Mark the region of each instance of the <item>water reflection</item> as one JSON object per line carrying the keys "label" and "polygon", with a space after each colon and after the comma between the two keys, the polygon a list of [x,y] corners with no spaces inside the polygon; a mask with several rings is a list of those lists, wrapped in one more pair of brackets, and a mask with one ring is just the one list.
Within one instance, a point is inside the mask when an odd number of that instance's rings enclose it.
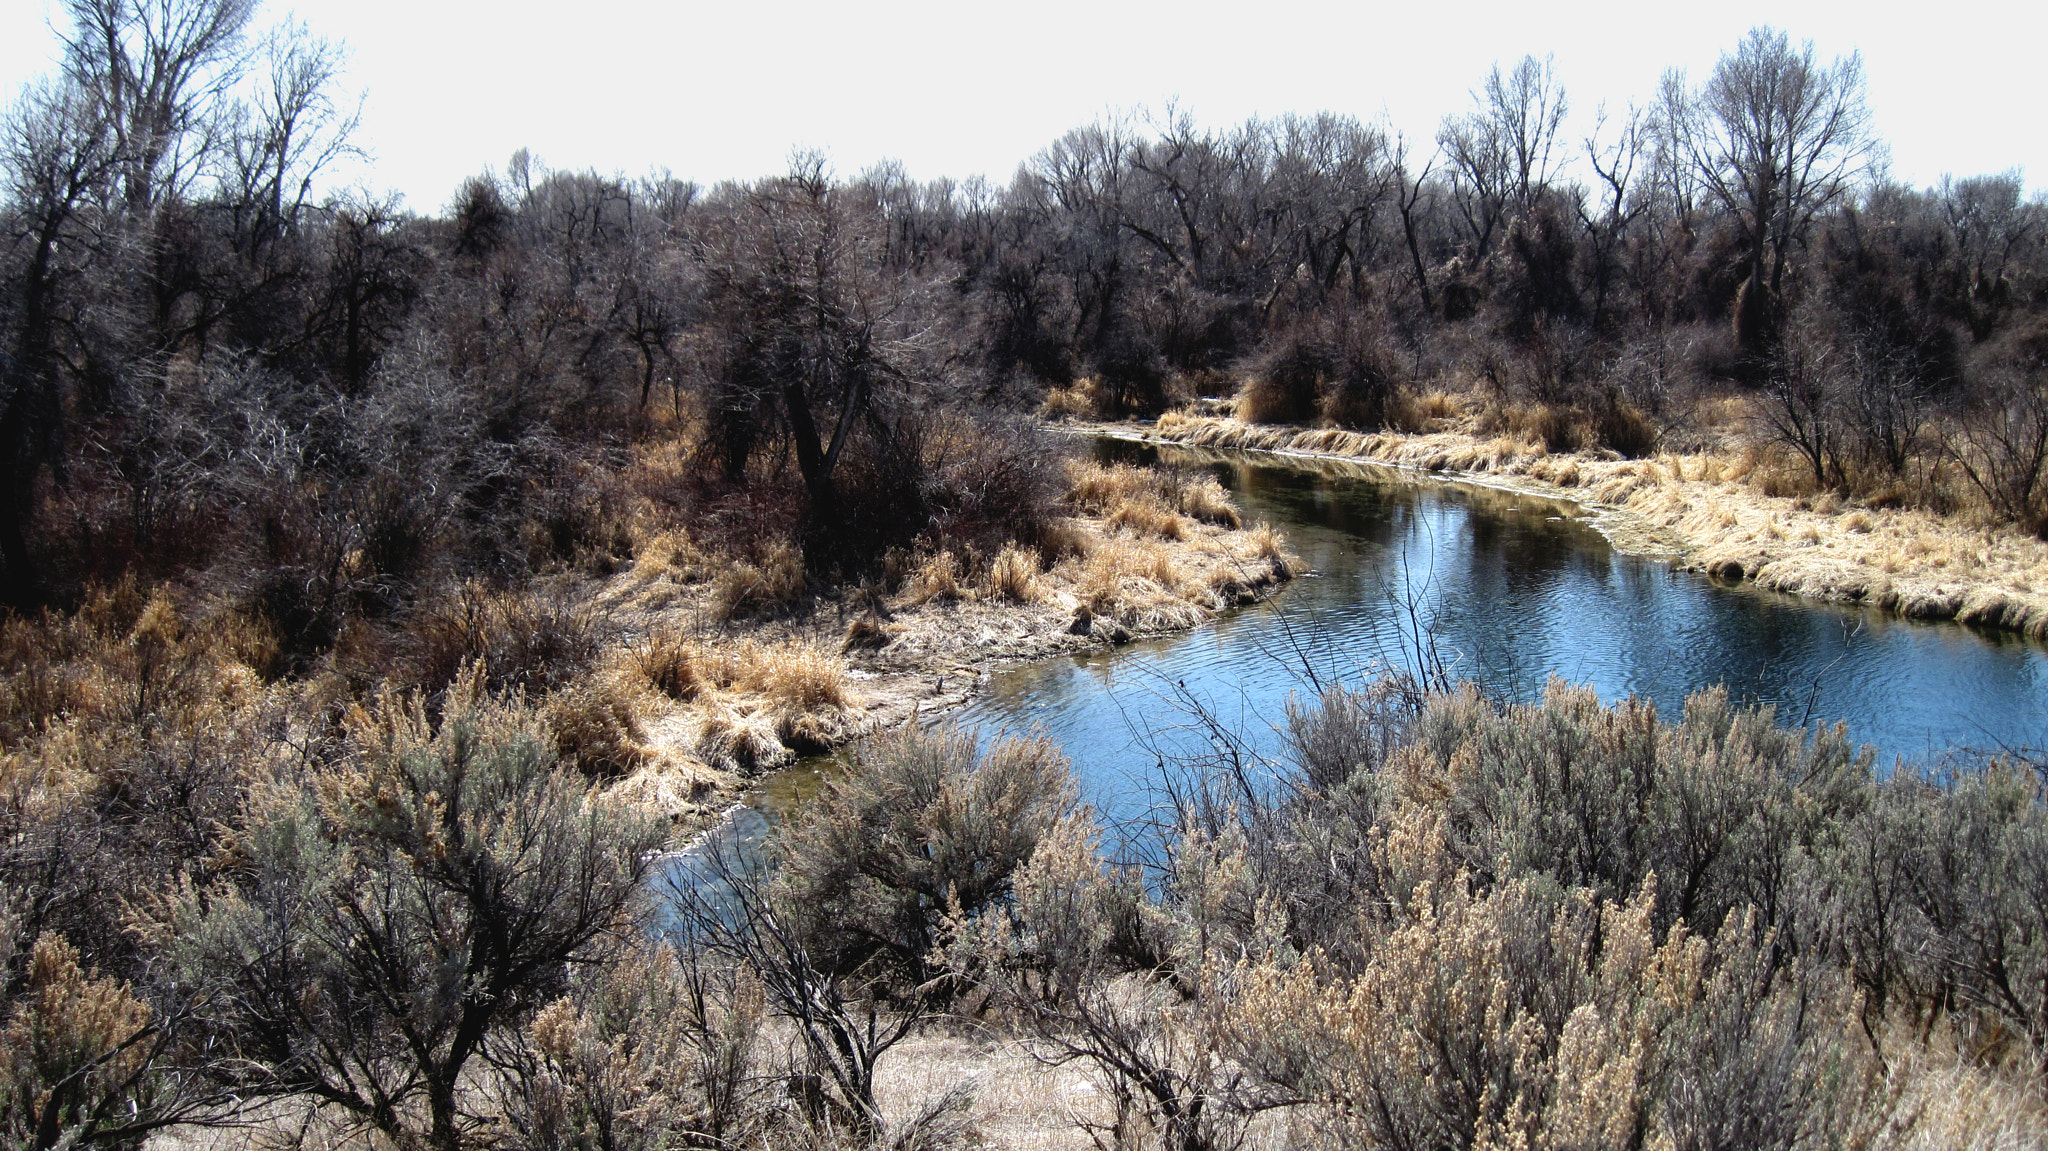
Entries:
{"label": "water reflection", "polygon": [[1412,625],[1423,621],[1456,670],[1511,698],[1534,699],[1552,675],[1594,685],[1605,699],[1641,695],[1675,718],[1688,693],[1722,683],[1740,700],[1777,705],[1781,722],[1845,721],[1852,739],[1877,746],[1881,761],[1928,758],[1958,747],[2030,746],[2048,742],[2048,648],[2010,636],[1980,634],[1955,625],[1906,622],[1872,610],[1818,605],[1676,571],[1664,562],[1618,554],[1586,519],[1567,505],[1483,487],[1421,483],[1384,469],[1335,463],[1278,464],[1247,456],[1102,441],[1104,457],[1212,470],[1252,518],[1274,522],[1314,572],[1273,599],[1190,634],[1004,670],[959,719],[991,729],[1041,727],[1066,747],[1096,802],[1132,804],[1157,757],[1188,746],[1178,703],[1199,700],[1270,749],[1287,694],[1303,687],[1303,670],[1352,678],[1376,666],[1412,664]]}

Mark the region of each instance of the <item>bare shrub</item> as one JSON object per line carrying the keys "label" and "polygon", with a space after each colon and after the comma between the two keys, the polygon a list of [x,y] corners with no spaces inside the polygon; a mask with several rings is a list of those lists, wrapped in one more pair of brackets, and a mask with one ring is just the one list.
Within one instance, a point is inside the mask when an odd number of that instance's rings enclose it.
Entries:
{"label": "bare shrub", "polygon": [[[1945,435],[1946,451],[1998,516],[2036,534],[2048,529],[2048,352],[2016,340],[2014,348],[1989,357],[1990,366],[1982,370],[1982,396]],[[2048,349],[2048,338],[2033,341]]]}

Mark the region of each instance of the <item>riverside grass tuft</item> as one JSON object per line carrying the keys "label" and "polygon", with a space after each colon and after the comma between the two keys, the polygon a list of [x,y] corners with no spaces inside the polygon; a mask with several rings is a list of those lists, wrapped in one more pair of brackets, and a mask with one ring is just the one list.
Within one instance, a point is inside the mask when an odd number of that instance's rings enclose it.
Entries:
{"label": "riverside grass tuft", "polygon": [[1382,464],[1439,475],[1465,475],[1622,514],[1602,522],[1624,550],[1676,555],[1683,566],[1723,578],[1749,580],[1769,590],[1832,602],[1865,603],[1914,619],[1946,619],[2048,639],[2048,543],[2019,529],[1964,515],[1940,515],[1923,509],[1854,503],[1829,493],[1781,494],[1771,456],[1751,446],[1733,454],[1665,453],[1639,461],[1604,452],[1562,452],[1514,435],[1482,436],[1469,431],[1438,431],[1424,434],[1265,426],[1230,419],[1169,412],[1143,433],[1166,442],[1196,447],[1266,451]]}

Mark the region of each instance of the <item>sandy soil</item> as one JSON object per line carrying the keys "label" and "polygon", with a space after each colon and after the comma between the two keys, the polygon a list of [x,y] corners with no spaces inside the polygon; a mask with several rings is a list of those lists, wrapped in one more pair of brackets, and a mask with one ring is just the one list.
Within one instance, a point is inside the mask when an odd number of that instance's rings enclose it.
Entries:
{"label": "sandy soil", "polygon": [[1832,496],[1790,498],[1767,495],[1752,482],[1754,458],[1664,453],[1649,460],[1624,460],[1610,452],[1549,453],[1541,444],[1449,431],[1415,435],[1252,425],[1224,417],[1169,414],[1153,424],[1072,425],[1077,429],[1169,443],[1363,461],[1571,501],[1595,513],[1592,521],[1624,552],[1672,557],[1681,567],[1728,579],[1748,579],[1767,589],[1821,600],[1870,604],[1915,619],[1948,619],[2048,638],[2048,544],[2016,530],[1906,509],[1859,507]]}

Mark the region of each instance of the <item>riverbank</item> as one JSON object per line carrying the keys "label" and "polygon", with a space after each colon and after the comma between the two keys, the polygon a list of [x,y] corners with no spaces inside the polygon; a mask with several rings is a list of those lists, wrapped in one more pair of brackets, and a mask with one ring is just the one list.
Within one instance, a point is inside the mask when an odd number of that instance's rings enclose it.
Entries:
{"label": "riverbank", "polygon": [[2048,639],[2048,544],[2009,527],[1989,526],[1918,510],[1861,506],[1832,497],[1776,497],[1758,489],[1756,456],[1662,453],[1650,459],[1625,460],[1609,452],[1551,452],[1539,443],[1446,430],[1422,434],[1256,425],[1225,417],[1170,412],[1155,423],[1074,425],[1076,429],[1164,443],[1359,461],[1487,484],[1582,505],[1618,549],[1636,554],[1669,556],[1683,568],[1821,601],[1867,604],[1914,619],[1950,620]]}
{"label": "riverbank", "polygon": [[587,604],[618,638],[584,683],[550,704],[552,724],[571,756],[595,755],[626,767],[614,790],[686,827],[712,820],[759,774],[862,735],[949,711],[971,700],[995,665],[1076,652],[1189,629],[1228,609],[1263,599],[1294,576],[1297,564],[1270,527],[1244,524],[1214,479],[1191,479],[1136,468],[1076,464],[1069,475],[1072,511],[1040,550],[1010,547],[991,559],[942,552],[907,559],[892,592],[858,587],[785,602],[757,614],[737,609],[760,587],[801,585],[801,571],[730,567],[711,574],[686,549],[648,548],[632,568],[594,586]]}

